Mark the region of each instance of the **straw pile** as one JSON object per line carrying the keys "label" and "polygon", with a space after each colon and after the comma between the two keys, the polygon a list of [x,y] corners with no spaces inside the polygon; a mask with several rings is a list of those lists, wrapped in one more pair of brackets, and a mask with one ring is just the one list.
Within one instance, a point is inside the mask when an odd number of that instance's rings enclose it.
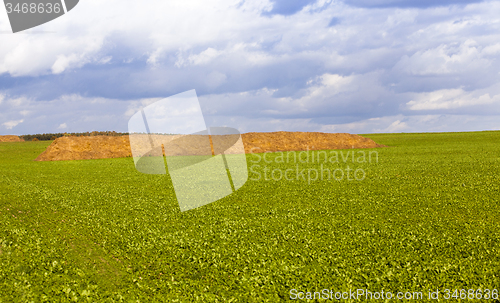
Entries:
{"label": "straw pile", "polygon": [[[207,136],[195,135],[191,136],[169,135],[134,135],[117,137],[105,136],[79,137],[62,137],[55,140],[43,153],[39,155],[36,161],[48,161],[94,159],[132,157],[132,153],[130,145],[130,139],[138,146],[133,153],[144,155],[150,151],[151,142],[154,146],[164,146],[164,150],[157,148],[155,153],[161,153],[169,155],[193,155],[214,153],[214,146],[211,141],[216,142],[215,154],[218,154],[217,146],[226,145],[231,146],[235,140],[234,136],[214,136],[209,140]],[[246,133],[241,135],[245,153],[256,153],[286,151],[321,150],[361,148],[371,148],[384,147],[367,138],[356,135],[341,133],[282,132],[273,132],[269,133]],[[235,153],[234,148],[224,152],[227,153]],[[212,147],[206,147],[209,141]]]}
{"label": "straw pile", "polygon": [[11,135],[7,135],[3,136],[0,136],[0,142],[22,142],[25,141],[21,138],[17,136]]}

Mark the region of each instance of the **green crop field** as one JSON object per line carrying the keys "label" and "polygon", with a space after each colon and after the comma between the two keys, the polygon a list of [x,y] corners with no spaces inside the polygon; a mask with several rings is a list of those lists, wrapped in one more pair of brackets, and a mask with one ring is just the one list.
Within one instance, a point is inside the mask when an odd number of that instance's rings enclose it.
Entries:
{"label": "green crop field", "polygon": [[[424,302],[428,292],[439,290],[442,302],[446,289],[481,290],[482,294],[489,293],[489,302],[498,302],[494,289],[500,289],[500,132],[476,132],[472,133],[408,134],[379,134],[365,135],[388,148],[343,151],[338,162],[318,160],[318,152],[308,152],[315,161],[283,161],[283,153],[268,154],[265,163],[263,155],[247,155],[250,179],[240,190],[221,200],[187,212],[180,212],[170,180],[166,175],[145,175],[136,171],[131,158],[98,160],[47,162],[33,161],[51,142],[0,143],[0,302],[275,302],[289,300],[293,293],[365,289],[374,292],[424,292]],[[357,179],[313,178],[323,169],[334,171],[358,170]],[[279,180],[278,175],[287,170],[292,178]],[[303,169],[313,177],[298,175]],[[368,162],[369,151],[377,151],[373,156]],[[364,152],[366,161],[357,161]],[[460,292],[448,301],[460,298]]]}

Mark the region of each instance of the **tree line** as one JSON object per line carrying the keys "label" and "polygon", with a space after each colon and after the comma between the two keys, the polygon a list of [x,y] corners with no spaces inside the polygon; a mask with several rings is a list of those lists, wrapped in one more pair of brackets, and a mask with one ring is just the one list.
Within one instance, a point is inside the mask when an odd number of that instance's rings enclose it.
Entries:
{"label": "tree line", "polygon": [[128,133],[124,133],[113,131],[92,131],[94,132],[71,133],[48,133],[28,135],[23,135],[19,137],[23,138],[26,141],[45,141],[54,140],[60,137],[69,136],[77,137],[86,136],[121,136],[130,134]]}

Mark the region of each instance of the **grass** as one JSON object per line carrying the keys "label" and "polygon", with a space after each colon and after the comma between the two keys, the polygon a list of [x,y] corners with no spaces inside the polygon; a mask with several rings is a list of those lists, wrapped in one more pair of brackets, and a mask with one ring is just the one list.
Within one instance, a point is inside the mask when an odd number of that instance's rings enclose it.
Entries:
{"label": "grass", "polygon": [[[361,168],[367,175],[363,181],[333,180],[313,181],[295,180],[256,180],[255,175],[236,193],[204,207],[181,213],[168,176],[139,174],[135,169],[131,158],[75,161],[32,162],[51,142],[0,143],[0,302],[227,302],[274,302],[290,299],[290,290],[307,291],[363,289],[394,292],[466,289],[500,289],[500,132],[471,133],[407,134],[375,134],[366,136],[391,147],[378,149],[378,162],[366,163],[325,163],[330,169]],[[272,163],[258,162],[272,169],[319,169],[319,163],[277,163],[278,153],[267,155]],[[258,158],[254,155],[248,155],[249,167]]]}

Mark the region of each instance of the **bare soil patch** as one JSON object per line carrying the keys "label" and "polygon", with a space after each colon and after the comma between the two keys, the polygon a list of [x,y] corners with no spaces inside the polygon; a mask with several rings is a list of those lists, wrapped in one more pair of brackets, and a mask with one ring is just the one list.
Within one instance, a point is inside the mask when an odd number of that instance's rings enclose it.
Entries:
{"label": "bare soil patch", "polygon": [[17,136],[13,135],[3,135],[5,136],[0,136],[0,142],[23,142],[25,141],[21,138]]}
{"label": "bare soil patch", "polygon": [[[386,147],[370,139],[355,135],[344,133],[293,132],[271,132],[269,133],[246,133],[241,135],[244,146],[245,153],[255,153],[287,151],[319,150]],[[91,137],[62,137],[55,140],[35,161],[77,160],[132,157],[129,136],[112,137],[108,136],[93,136]],[[144,152],[152,141],[156,145],[161,141],[167,148],[167,154],[174,155],[180,155],[185,154],[186,143],[204,141],[198,138],[184,139],[178,135],[162,136],[153,134],[151,141],[144,135]],[[232,138],[220,138],[220,142],[234,139]],[[216,136],[212,136],[212,141],[217,142]],[[213,146],[208,152],[214,153]],[[199,151],[194,154],[208,151]],[[183,142],[182,145],[175,142]],[[227,153],[232,153],[230,149]]]}

